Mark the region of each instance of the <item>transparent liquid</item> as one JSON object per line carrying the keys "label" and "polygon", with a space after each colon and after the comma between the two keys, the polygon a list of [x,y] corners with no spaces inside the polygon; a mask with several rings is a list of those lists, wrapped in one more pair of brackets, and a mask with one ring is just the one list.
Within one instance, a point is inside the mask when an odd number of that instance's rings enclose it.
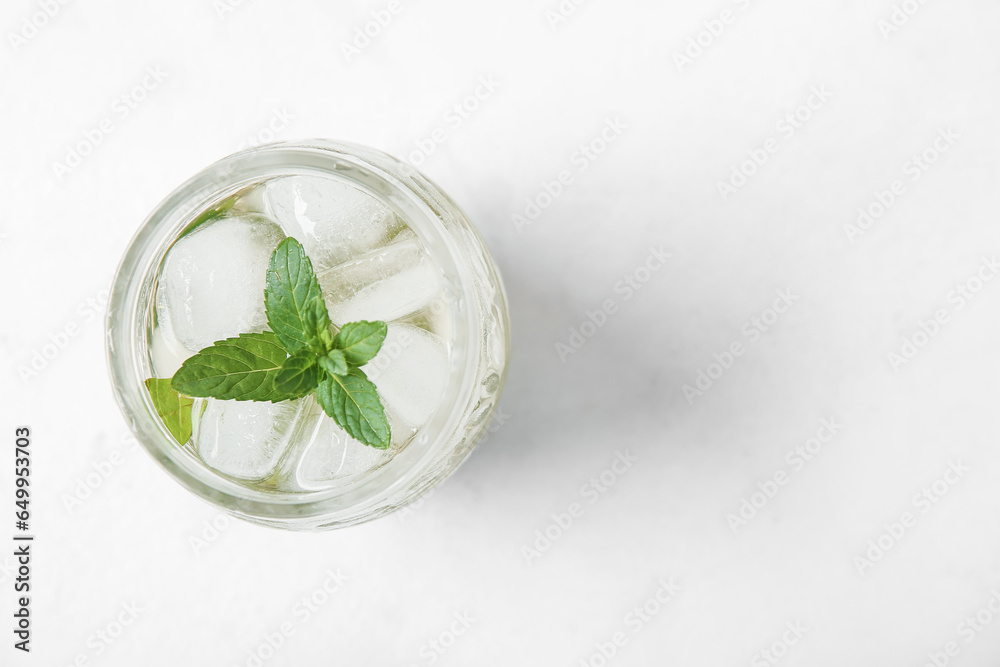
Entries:
{"label": "transparent liquid", "polygon": [[201,214],[170,247],[160,268],[155,295],[156,320],[150,338],[150,364],[156,377],[171,377],[184,360],[218,340],[267,328],[263,305],[266,268],[274,247],[288,235],[302,243],[314,266],[334,325],[365,319],[386,321],[390,329],[379,355],[363,368],[378,390],[392,429],[391,447],[379,451],[350,438],[311,398],[277,404],[197,398],[193,413],[193,437],[183,448],[213,470],[248,487],[273,492],[302,493],[337,488],[384,465],[415,438],[440,405],[448,379],[453,343],[453,316],[442,273],[411,228],[380,201],[345,183],[327,176],[282,176],[248,187]]}

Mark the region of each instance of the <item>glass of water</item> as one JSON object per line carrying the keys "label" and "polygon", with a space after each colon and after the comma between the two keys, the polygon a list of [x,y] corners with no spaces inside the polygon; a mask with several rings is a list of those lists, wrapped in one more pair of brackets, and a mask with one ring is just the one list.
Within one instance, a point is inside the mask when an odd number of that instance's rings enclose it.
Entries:
{"label": "glass of water", "polygon": [[[155,209],[132,240],[114,280],[107,322],[107,347],[112,382],[120,408],[138,440],[173,477],[195,494],[245,520],[290,529],[324,529],[360,523],[404,506],[446,478],[466,458],[488,424],[502,390],[509,350],[508,311],[498,271],[479,235],[452,199],[410,166],[371,148],[326,140],[262,146],[225,158],[183,184]],[[337,325],[360,320],[383,320],[389,327],[382,349],[364,368],[377,389],[392,431],[389,449],[373,449],[349,437],[311,397],[278,403],[195,399],[191,408],[192,436],[179,444],[161,419],[143,382],[148,378],[170,378],[184,361],[215,341],[268,328],[264,308],[265,276],[272,251],[286,236],[298,239],[313,263],[331,319]]]}

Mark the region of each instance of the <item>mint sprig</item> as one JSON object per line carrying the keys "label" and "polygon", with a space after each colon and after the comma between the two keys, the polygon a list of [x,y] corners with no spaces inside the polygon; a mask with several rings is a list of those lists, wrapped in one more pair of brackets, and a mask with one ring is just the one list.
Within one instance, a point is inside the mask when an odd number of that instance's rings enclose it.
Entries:
{"label": "mint sprig", "polygon": [[[290,236],[281,242],[272,255],[267,273],[264,299],[266,316],[271,331],[244,334],[218,342],[187,359],[169,382],[168,389],[180,395],[221,399],[277,402],[305,397],[315,391],[317,401],[328,415],[352,437],[369,446],[381,449],[389,448],[391,430],[376,388],[360,368],[377,354],[386,338],[387,326],[383,321],[346,323],[334,337],[331,333],[332,324],[312,264],[300,243]],[[168,380],[152,380],[151,393]],[[154,399],[154,404],[166,422],[167,417]]]}

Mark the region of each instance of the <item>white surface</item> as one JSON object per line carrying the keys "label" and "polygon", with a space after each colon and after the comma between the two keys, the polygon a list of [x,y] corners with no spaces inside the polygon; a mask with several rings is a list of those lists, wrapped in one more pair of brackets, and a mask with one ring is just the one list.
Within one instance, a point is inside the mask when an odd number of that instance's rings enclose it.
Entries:
{"label": "white surface", "polygon": [[[963,307],[948,295],[1000,249],[995,200],[998,170],[998,4],[986,0],[925,3],[900,30],[884,38],[877,25],[893,13],[893,0],[645,3],[590,0],[553,31],[544,13],[558,3],[408,1],[366,49],[347,62],[339,45],[387,2],[245,1],[220,18],[210,1],[69,3],[17,52],[7,37],[37,5],[17,0],[2,8],[3,240],[4,450],[0,499],[10,509],[13,425],[34,428],[35,636],[32,656],[14,655],[6,631],[0,664],[249,665],[249,654],[287,623],[292,633],[265,665],[430,665],[426,646],[466,613],[475,620],[434,665],[578,665],[620,630],[628,640],[609,665],[748,665],[797,621],[809,629],[780,665],[920,665],[951,640],[961,650],[949,665],[989,667],[1000,657],[1000,619],[970,634],[961,625],[1000,590],[997,402],[999,283],[995,280]],[[125,246],[145,215],[175,186],[218,157],[272,135],[281,140],[323,135],[368,144],[412,159],[461,204],[483,232],[505,276],[514,324],[513,355],[500,426],[453,478],[412,511],[357,528],[326,534],[289,534],[228,521],[170,480],[141,449],[128,447],[106,378],[99,304]],[[734,534],[725,518],[778,470],[790,479],[748,525]],[[906,186],[887,213],[852,245],[842,229],[897,178]],[[917,520],[874,567],[859,575],[853,559],[906,511]],[[940,309],[950,319],[911,362],[894,372],[886,358]],[[527,564],[521,548],[576,501],[584,513],[541,557]],[[746,352],[692,405],[681,389],[737,340]],[[673,55],[727,7],[733,20],[694,63],[679,72]],[[609,298],[619,309],[563,364],[555,347]],[[724,203],[715,184],[765,144],[776,150],[746,185]],[[563,172],[573,182],[520,234],[510,218]],[[101,125],[112,130],[81,164],[59,181],[52,163]],[[639,631],[627,615],[671,577],[682,590]],[[904,165],[949,127],[959,138],[916,182]],[[824,418],[843,426],[797,473],[785,454],[816,434]],[[934,505],[913,496],[946,473],[953,460],[970,468]],[[814,86],[832,94],[791,137],[783,118],[810,100]],[[762,335],[752,330],[779,290],[791,290],[795,303]],[[132,602],[143,610],[108,648],[95,635]],[[52,340],[65,344],[38,376],[23,381],[17,370]],[[637,459],[602,495],[588,481],[613,465],[619,451]],[[614,143],[591,164],[576,151],[604,129]],[[12,557],[4,556],[0,613],[10,624]],[[634,293],[621,281],[648,261],[659,269]],[[89,482],[97,488],[70,510],[64,500]],[[333,594],[320,593],[330,571],[348,577]],[[452,107],[465,101],[478,108],[463,119]],[[5,545],[13,528],[9,510],[0,528]],[[300,600],[314,594],[325,602],[309,611]],[[673,256],[664,264],[649,254],[660,247]]]}

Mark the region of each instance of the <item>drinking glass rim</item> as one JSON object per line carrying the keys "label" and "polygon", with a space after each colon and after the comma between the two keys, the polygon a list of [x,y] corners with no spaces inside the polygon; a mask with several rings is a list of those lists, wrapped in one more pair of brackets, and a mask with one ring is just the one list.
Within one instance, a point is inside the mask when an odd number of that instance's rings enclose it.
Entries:
{"label": "drinking glass rim", "polygon": [[[152,210],[131,240],[112,283],[107,316],[107,359],[116,400],[136,438],[165,470],[196,495],[227,510],[248,518],[275,521],[341,516],[388,501],[395,492],[413,486],[437,457],[443,440],[457,429],[473,390],[481,343],[474,318],[477,301],[471,269],[440,218],[445,214],[479,237],[462,211],[438,187],[413,168],[380,151],[351,143],[317,139],[300,142],[281,142],[252,148],[221,159],[179,185]],[[456,318],[448,387],[431,421],[420,429],[414,439],[382,467],[347,485],[330,490],[295,493],[273,493],[249,488],[216,473],[181,448],[162,424],[143,383],[152,374],[148,363],[141,358],[142,340],[148,327],[139,318],[148,318],[157,269],[170,246],[195,215],[249,185],[282,175],[323,174],[351,184],[393,209],[419,237],[444,275],[456,276],[460,297],[451,307]]]}

